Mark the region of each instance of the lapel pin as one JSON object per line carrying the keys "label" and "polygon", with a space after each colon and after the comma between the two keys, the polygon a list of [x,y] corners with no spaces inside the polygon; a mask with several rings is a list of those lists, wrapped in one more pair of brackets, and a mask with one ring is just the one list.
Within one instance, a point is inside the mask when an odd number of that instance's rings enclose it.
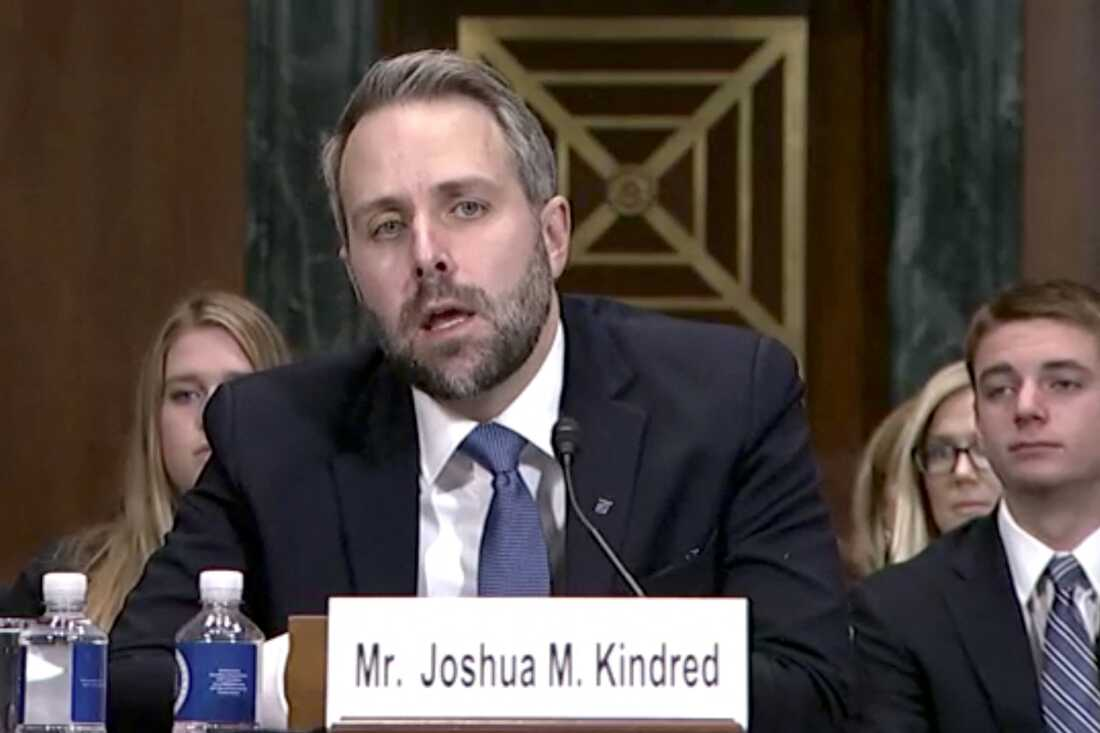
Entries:
{"label": "lapel pin", "polygon": [[599,515],[607,515],[610,511],[614,504],[613,500],[601,497],[597,501],[594,508],[594,512]]}

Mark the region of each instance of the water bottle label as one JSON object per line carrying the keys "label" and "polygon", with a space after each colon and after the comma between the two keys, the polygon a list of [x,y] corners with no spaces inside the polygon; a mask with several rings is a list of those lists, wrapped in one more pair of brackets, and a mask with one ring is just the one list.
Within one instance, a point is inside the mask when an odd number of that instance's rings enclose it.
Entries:
{"label": "water bottle label", "polygon": [[19,650],[19,666],[17,674],[17,687],[15,705],[15,721],[22,723],[25,721],[24,713],[25,683],[26,653],[26,648],[21,646]]}
{"label": "water bottle label", "polygon": [[71,718],[74,723],[101,723],[105,722],[107,661],[107,644],[77,643],[73,645],[71,692]]}
{"label": "water bottle label", "polygon": [[215,642],[211,643],[185,642],[177,644],[178,690],[175,705],[175,720],[227,723],[251,723],[255,721],[257,645],[249,643]]}

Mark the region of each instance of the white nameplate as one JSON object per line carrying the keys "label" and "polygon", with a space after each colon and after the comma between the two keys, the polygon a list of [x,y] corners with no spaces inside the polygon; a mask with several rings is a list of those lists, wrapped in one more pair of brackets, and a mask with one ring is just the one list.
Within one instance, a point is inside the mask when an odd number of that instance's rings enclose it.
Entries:
{"label": "white nameplate", "polygon": [[733,720],[743,725],[748,721],[748,611],[745,599],[447,598],[357,598],[330,598],[328,622],[326,725],[357,718],[581,718]]}

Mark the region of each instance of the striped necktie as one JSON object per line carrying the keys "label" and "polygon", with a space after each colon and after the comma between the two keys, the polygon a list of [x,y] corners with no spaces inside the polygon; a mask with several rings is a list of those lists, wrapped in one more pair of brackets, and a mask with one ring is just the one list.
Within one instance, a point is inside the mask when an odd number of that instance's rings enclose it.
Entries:
{"label": "striped necktie", "polygon": [[1098,686],[1098,670],[1094,642],[1089,636],[1080,613],[1074,602],[1074,589],[1092,587],[1073,555],[1060,555],[1052,559],[1045,573],[1054,585],[1055,597],[1047,620],[1043,645],[1043,663],[1040,678],[1040,693],[1043,715],[1048,733],[1100,733],[1100,690]]}

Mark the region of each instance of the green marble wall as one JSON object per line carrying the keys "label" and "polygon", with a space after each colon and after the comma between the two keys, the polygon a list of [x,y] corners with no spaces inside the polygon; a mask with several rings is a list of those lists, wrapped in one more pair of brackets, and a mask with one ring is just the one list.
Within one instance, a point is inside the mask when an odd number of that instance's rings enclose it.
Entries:
{"label": "green marble wall", "polygon": [[982,301],[1017,277],[1020,218],[1021,103],[1021,0],[895,0],[891,4],[890,126],[894,209],[889,292],[892,344],[892,388],[895,399],[911,394],[937,367],[961,355],[961,343],[971,313]]}
{"label": "green marble wall", "polygon": [[363,69],[377,56],[374,2],[370,0],[249,0],[247,165],[249,193],[246,281],[247,292],[272,315],[301,355],[340,348],[358,339],[361,326],[354,300],[338,257],[338,237],[330,217],[318,160],[322,136],[334,123]]}

